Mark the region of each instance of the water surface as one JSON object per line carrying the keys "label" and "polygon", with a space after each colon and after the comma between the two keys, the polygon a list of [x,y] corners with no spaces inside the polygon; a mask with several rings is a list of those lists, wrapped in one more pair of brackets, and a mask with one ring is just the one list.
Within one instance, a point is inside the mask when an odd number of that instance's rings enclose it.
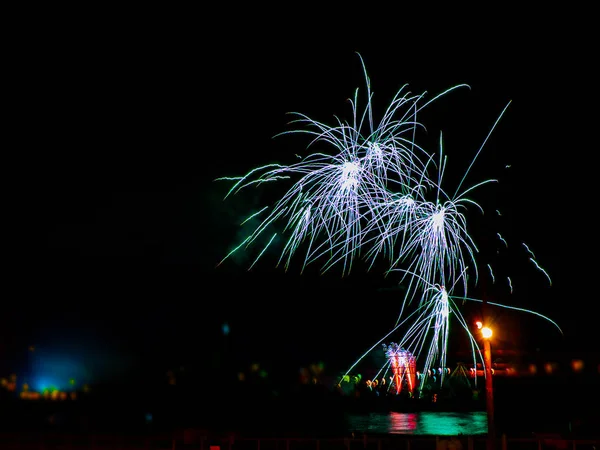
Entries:
{"label": "water surface", "polygon": [[485,435],[487,431],[487,414],[483,411],[473,412],[421,412],[401,413],[397,412],[381,413],[372,413],[360,415],[348,415],[348,425],[351,431],[369,434],[388,434],[449,436],[461,434],[466,435]]}

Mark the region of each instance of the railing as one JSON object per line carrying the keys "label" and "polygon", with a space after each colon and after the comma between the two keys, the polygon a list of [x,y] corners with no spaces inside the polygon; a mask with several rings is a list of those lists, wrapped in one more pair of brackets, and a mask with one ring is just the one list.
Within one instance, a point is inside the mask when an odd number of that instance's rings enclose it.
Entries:
{"label": "railing", "polygon": [[[195,434],[192,430],[174,435],[150,436],[94,435],[89,436],[45,434],[39,435],[17,433],[0,434],[0,450],[121,450],[311,450],[486,450],[487,439],[485,436],[460,436],[452,442],[448,437],[420,436],[401,436],[324,439],[316,438],[238,438],[234,436],[216,437]],[[540,436],[528,438],[511,438],[503,435],[495,443],[496,450],[600,450],[600,439],[563,439],[559,437]]]}

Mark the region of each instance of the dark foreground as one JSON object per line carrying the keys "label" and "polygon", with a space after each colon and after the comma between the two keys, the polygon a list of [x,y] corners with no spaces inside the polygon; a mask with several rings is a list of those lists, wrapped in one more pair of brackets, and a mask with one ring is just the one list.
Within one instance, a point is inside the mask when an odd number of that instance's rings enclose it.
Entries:
{"label": "dark foreground", "polygon": [[[391,411],[407,412],[486,411],[484,400],[458,399],[443,399],[437,402],[347,396],[342,396],[322,386],[307,385],[285,396],[275,396],[262,390],[193,394],[155,393],[136,396],[118,396],[104,395],[72,402],[28,401],[4,398],[0,404],[0,432],[34,436],[41,434],[56,434],[80,436],[105,435],[167,436],[171,438],[184,430],[204,430],[205,434],[216,436],[291,438],[337,438],[366,433],[371,436],[370,430],[354,430],[350,419],[358,415],[385,414]],[[542,433],[553,433],[569,439],[592,439],[600,436],[600,393],[596,384],[579,384],[571,391],[533,378],[510,382],[498,381],[495,387],[494,408],[498,435],[504,434],[513,438],[527,438]]]}
{"label": "dark foreground", "polygon": [[173,450],[181,449],[240,450],[386,450],[460,450],[464,449],[475,450],[489,449],[488,443],[492,443],[496,450],[571,450],[596,450],[600,442],[598,438],[584,439],[564,438],[557,434],[538,434],[527,437],[511,437],[503,435],[490,440],[487,436],[429,436],[425,437],[403,436],[380,436],[356,435],[334,438],[314,438],[308,437],[298,438],[240,437],[233,434],[225,436],[207,434],[202,430],[187,429],[171,434],[148,434],[144,435],[120,434],[77,435],[73,434],[44,434],[38,433],[24,434],[10,433],[0,434],[0,448],[8,450],[13,449],[47,449],[84,450],[116,449]]}

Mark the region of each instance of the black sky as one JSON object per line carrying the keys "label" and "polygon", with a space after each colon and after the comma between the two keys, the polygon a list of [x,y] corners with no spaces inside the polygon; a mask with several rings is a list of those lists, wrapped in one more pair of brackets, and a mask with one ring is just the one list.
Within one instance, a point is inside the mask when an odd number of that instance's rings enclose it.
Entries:
{"label": "black sky", "polygon": [[[252,273],[231,261],[216,270],[214,266],[236,242],[238,220],[252,208],[255,198],[241,196],[223,203],[226,186],[213,180],[218,176],[237,175],[265,162],[290,161],[308,142],[298,138],[271,138],[288,129],[286,112],[297,111],[327,123],[350,112],[346,99],[365,84],[357,52],[364,57],[377,104],[382,109],[400,87],[408,82],[411,92],[435,94],[461,82],[472,86],[441,99],[422,118],[432,140],[443,130],[451,166],[464,170],[507,102],[513,101],[470,175],[472,183],[489,178],[500,178],[501,184],[482,192],[481,202],[500,205],[506,217],[506,235],[529,244],[554,280],[552,289],[538,272],[516,265],[525,289],[517,301],[557,319],[571,334],[569,345],[589,344],[590,300],[589,264],[582,259],[592,233],[585,204],[592,191],[588,174],[594,150],[588,106],[597,86],[591,85],[584,39],[539,25],[511,38],[479,43],[475,35],[443,44],[444,34],[399,42],[355,29],[329,35],[324,28],[301,20],[295,25],[286,13],[279,20],[240,15],[212,24],[212,15],[123,11],[55,21],[23,36],[18,58],[7,144],[10,157],[5,219],[10,231],[4,235],[7,305],[3,320],[4,347],[14,350],[28,341],[62,333],[77,340],[77,327],[96,328],[98,343],[112,335],[111,347],[134,352],[151,339],[151,349],[183,341],[188,349],[212,345],[224,321],[240,327],[253,345],[293,346],[307,359],[325,358],[343,345],[350,359],[388,328],[397,308],[386,298],[373,306],[368,301],[395,284],[376,275],[341,280],[337,274],[320,279],[313,274],[284,276],[268,261]],[[312,326],[291,324],[299,317],[314,321]]]}

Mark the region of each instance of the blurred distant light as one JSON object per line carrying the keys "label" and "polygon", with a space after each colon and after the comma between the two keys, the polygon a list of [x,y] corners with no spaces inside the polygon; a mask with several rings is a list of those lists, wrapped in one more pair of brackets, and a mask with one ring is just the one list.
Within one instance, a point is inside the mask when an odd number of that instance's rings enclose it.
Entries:
{"label": "blurred distant light", "polygon": [[585,366],[584,361],[579,359],[573,359],[571,363],[572,370],[577,373],[582,372]]}
{"label": "blurred distant light", "polygon": [[549,362],[544,365],[545,372],[550,375],[554,373],[557,370],[558,366],[556,363],[551,363]]}
{"label": "blurred distant light", "polygon": [[224,323],[222,326],[222,332],[224,336],[225,336],[229,335],[230,331],[230,327],[228,323]]}
{"label": "blurred distant light", "polygon": [[492,338],[493,332],[489,327],[483,327],[482,329],[481,327],[482,336],[486,339]]}

